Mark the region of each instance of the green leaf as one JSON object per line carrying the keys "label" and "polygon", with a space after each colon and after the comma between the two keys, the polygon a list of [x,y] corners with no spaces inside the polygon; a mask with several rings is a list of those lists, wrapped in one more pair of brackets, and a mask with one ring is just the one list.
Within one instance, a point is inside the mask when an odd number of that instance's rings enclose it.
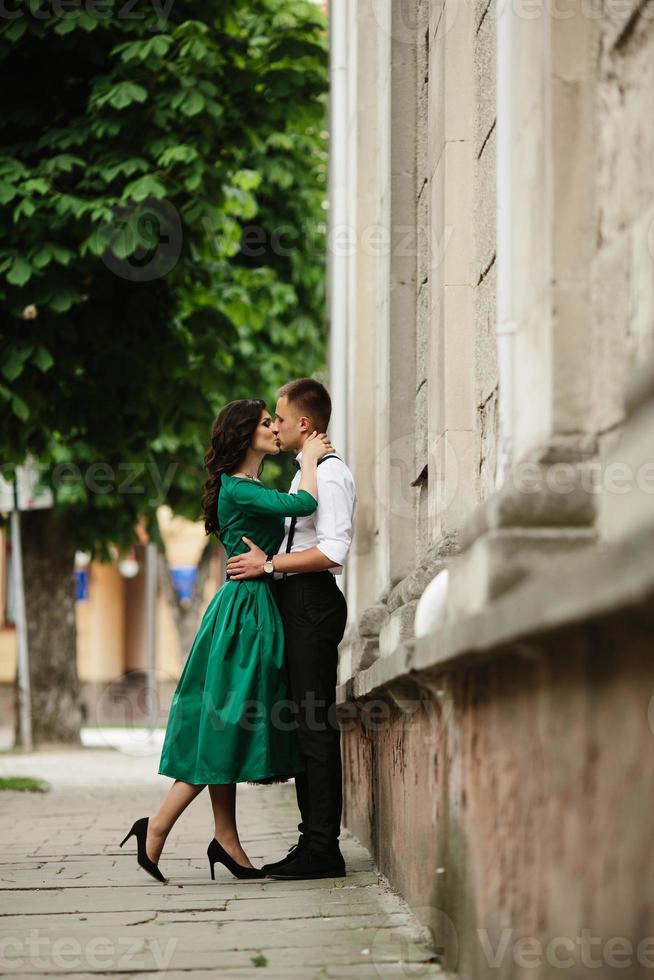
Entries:
{"label": "green leaf", "polygon": [[240,189],[239,187],[228,186],[224,188],[225,200],[225,211],[230,214],[241,218],[250,219],[256,215],[257,211],[257,205],[256,200],[253,195]]}
{"label": "green leaf", "polygon": [[67,312],[72,307],[76,297],[75,293],[68,291],[62,291],[49,300],[47,304],[49,308],[56,312],[60,313]]}
{"label": "green leaf", "polygon": [[117,84],[93,100],[97,106],[102,106],[108,103],[118,109],[122,109],[134,103],[142,103],[146,101],[147,97],[147,90],[142,86],[130,81],[125,81]]}
{"label": "green leaf", "polygon": [[234,174],[232,180],[234,185],[245,191],[250,191],[256,189],[261,185],[262,177],[261,173],[253,170],[243,169]]}
{"label": "green leaf", "polygon": [[2,366],[2,373],[7,380],[11,382],[17,379],[23,370],[25,362],[29,356],[33,349],[30,345],[26,347],[15,347],[10,350],[8,355]]}
{"label": "green leaf", "polygon": [[109,101],[115,107],[121,109],[134,102],[139,103],[145,102],[147,98],[147,90],[141,86],[128,82],[116,86],[111,95]]}
{"label": "green leaf", "polygon": [[139,179],[128,184],[123,193],[123,200],[133,200],[140,202],[145,200],[149,197],[160,199],[166,197],[166,188],[157,178],[151,175],[147,175]]}
{"label": "green leaf", "polygon": [[139,245],[137,240],[137,236],[133,233],[133,229],[129,225],[120,229],[112,238],[109,244],[111,251],[118,259],[123,260],[132,255]]}
{"label": "green leaf", "polygon": [[4,155],[0,157],[0,175],[9,179],[14,182],[25,176],[28,172],[24,164],[20,161],[13,157]]}
{"label": "green leaf", "polygon": [[42,346],[38,346],[35,351],[32,359],[40,370],[45,373],[51,368],[54,363],[54,359],[48,350]]}
{"label": "green leaf", "polygon": [[6,275],[6,279],[13,285],[18,286],[23,286],[28,282],[32,275],[32,268],[29,262],[21,256],[17,256],[14,260],[9,270]]}
{"label": "green leaf", "polygon": [[118,45],[112,49],[111,55],[120,54],[122,61],[126,63],[137,60],[146,61],[153,54],[160,58],[166,54],[173,42],[173,38],[169,35],[164,34],[160,34],[145,41],[138,41],[128,42]]}
{"label": "green leaf", "polygon": [[273,148],[289,151],[293,150],[294,146],[293,138],[288,133],[273,133],[268,139],[268,145]]}
{"label": "green leaf", "polygon": [[184,185],[187,190],[192,191],[196,190],[200,185],[202,181],[202,176],[203,176],[201,171],[197,171],[188,177],[184,180]]}
{"label": "green leaf", "polygon": [[102,256],[107,248],[108,238],[106,228],[96,228],[80,246],[80,253],[83,257],[90,253],[95,256]]}
{"label": "green leaf", "polygon": [[58,154],[44,162],[43,168],[47,173],[52,174],[59,172],[64,173],[70,173],[75,167],[86,166],[85,161],[79,157],[69,154]]}
{"label": "green leaf", "polygon": [[3,37],[15,44],[20,39],[26,31],[28,27],[27,17],[24,14],[22,17],[18,17],[3,33]]}
{"label": "green leaf", "polygon": [[158,163],[163,167],[168,167],[171,163],[178,162],[189,163],[198,158],[198,152],[194,147],[181,144],[169,147],[161,153]]}
{"label": "green leaf", "polygon": [[152,43],[152,49],[159,57],[163,57],[168,51],[173,42],[173,38],[169,35],[161,34],[152,38],[151,45]]}
{"label": "green leaf", "polygon": [[33,178],[28,180],[23,184],[21,189],[28,193],[34,193],[45,194],[50,192],[51,188],[48,182],[41,178]]}
{"label": "green leaf", "polygon": [[24,400],[14,393],[11,401],[12,409],[15,415],[19,417],[22,421],[26,421],[30,414],[28,406]]}
{"label": "green leaf", "polygon": [[45,267],[49,264],[53,257],[50,248],[45,244],[29,257],[33,266],[40,269]]}
{"label": "green leaf", "polygon": [[36,207],[30,198],[24,197],[14,210],[13,215],[13,220],[15,224],[22,216],[30,217],[35,213]]}
{"label": "green leaf", "polygon": [[98,26],[99,20],[83,9],[79,11],[78,25],[84,30],[88,32],[95,30]]}
{"label": "green leaf", "polygon": [[180,108],[185,115],[190,117],[198,114],[205,108],[205,100],[200,93],[192,90],[182,102]]}
{"label": "green leaf", "polygon": [[70,15],[61,17],[55,26],[54,30],[58,34],[63,36],[71,32],[76,29],[75,17]]}
{"label": "green leaf", "polygon": [[4,205],[14,199],[17,193],[17,190],[15,186],[6,181],[0,180],[0,204]]}
{"label": "green leaf", "polygon": [[57,243],[52,243],[50,247],[58,263],[67,267],[75,257],[75,253],[70,249],[60,245]]}
{"label": "green leaf", "polygon": [[180,48],[180,57],[184,59],[188,59],[203,60],[207,55],[209,50],[206,45],[201,40],[193,39],[182,44]]}
{"label": "green leaf", "polygon": [[130,177],[133,173],[149,171],[151,165],[143,158],[134,157],[120,160],[107,166],[102,166],[99,171],[104,180],[108,182],[113,181],[120,173]]}
{"label": "green leaf", "polygon": [[53,195],[51,200],[54,204],[55,210],[61,215],[71,215],[77,219],[82,217],[86,211],[91,210],[94,205],[89,203],[82,199],[71,194],[63,193]]}

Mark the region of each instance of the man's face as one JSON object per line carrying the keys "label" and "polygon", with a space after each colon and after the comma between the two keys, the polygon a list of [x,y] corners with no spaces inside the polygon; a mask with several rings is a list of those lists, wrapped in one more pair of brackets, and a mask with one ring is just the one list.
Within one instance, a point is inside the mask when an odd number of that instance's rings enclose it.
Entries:
{"label": "man's face", "polygon": [[297,452],[301,449],[308,434],[308,427],[310,423],[306,416],[301,416],[293,405],[288,403],[288,397],[284,396],[278,399],[276,406],[276,415],[273,429],[279,441],[280,450],[290,452]]}

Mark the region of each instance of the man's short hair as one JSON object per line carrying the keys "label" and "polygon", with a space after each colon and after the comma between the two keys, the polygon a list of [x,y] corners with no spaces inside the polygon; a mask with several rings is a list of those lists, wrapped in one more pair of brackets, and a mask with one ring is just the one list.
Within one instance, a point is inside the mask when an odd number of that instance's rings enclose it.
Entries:
{"label": "man's short hair", "polygon": [[287,383],[280,388],[277,393],[277,398],[286,397],[289,403],[293,405],[300,414],[310,418],[316,430],[320,432],[327,431],[331,415],[331,398],[326,388],[319,381],[309,378],[301,378]]}

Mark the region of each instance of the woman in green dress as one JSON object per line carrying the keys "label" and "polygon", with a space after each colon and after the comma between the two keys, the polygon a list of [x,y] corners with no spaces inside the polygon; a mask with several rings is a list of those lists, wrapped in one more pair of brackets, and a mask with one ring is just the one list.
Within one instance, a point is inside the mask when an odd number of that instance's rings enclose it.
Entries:
{"label": "woman in green dress", "polygon": [[[137,820],[123,841],[136,836],[138,864],[160,881],[166,881],[157,864],[172,825],[205,785],[209,786],[216,833],[207,850],[213,879],[213,864],[220,861],[238,878],[262,877],[266,874],[253,867],[240,843],[235,816],[236,782],[267,783],[286,780],[304,769],[297,741],[285,669],[283,624],[271,589],[271,575],[251,580],[228,580],[215,594],[206,610],[173,695],[158,772],[176,779],[155,815]],[[258,479],[264,457],[280,451],[270,414],[261,400],[237,400],[227,405],[216,419],[205,460],[208,476],[202,501],[206,533],[217,533],[229,557],[249,550],[244,538],[250,538],[269,555],[277,552],[284,536],[284,517],[310,515],[317,507],[316,469],[319,458],[333,450],[326,435],[314,433],[304,445],[301,462],[302,479],[297,493],[289,494],[266,488]]]}

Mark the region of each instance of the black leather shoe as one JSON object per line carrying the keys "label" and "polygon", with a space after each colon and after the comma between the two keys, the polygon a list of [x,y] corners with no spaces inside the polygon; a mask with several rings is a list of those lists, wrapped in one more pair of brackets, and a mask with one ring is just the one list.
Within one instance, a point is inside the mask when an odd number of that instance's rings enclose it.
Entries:
{"label": "black leather shoe", "polygon": [[341,877],[346,876],[345,863],[340,853],[315,853],[307,848],[301,852],[292,860],[276,871],[268,873],[271,878],[278,880],[296,880]]}
{"label": "black leather shoe", "polygon": [[292,861],[298,856],[307,845],[305,837],[301,835],[297,843],[292,846],[285,857],[276,862],[267,863],[262,866],[261,870],[268,874],[272,874]]}

